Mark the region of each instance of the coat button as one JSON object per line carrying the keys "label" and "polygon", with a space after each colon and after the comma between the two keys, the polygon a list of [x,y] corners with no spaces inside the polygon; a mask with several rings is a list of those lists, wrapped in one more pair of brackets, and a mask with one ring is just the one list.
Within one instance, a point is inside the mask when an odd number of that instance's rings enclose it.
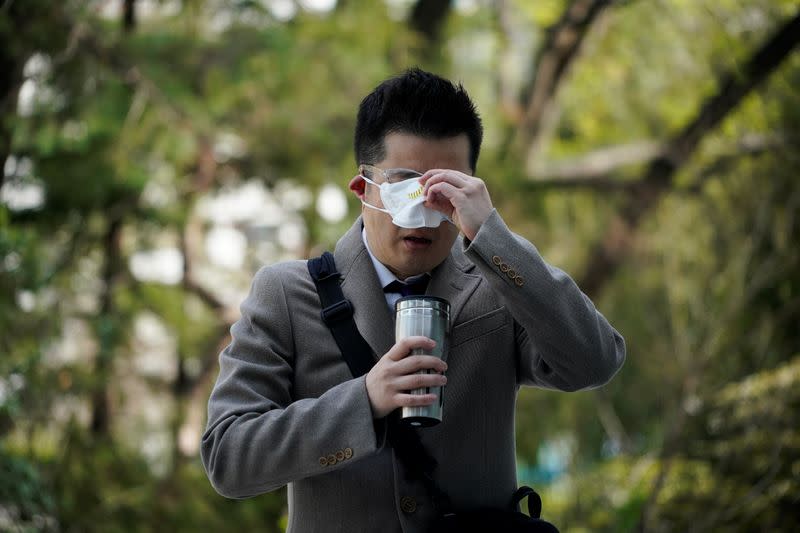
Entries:
{"label": "coat button", "polygon": [[408,514],[415,513],[417,504],[415,499],[409,496],[405,496],[401,498],[400,504],[402,511]]}
{"label": "coat button", "polygon": [[501,272],[505,273],[509,271],[510,267],[506,264],[504,263],[500,265],[500,268]]}
{"label": "coat button", "polygon": [[522,277],[518,276],[514,278],[515,285],[520,286],[520,287],[524,285],[524,281]]}
{"label": "coat button", "polygon": [[492,257],[492,259],[493,263],[498,266],[501,265],[502,261],[502,259],[498,256],[496,255]]}
{"label": "coat button", "polygon": [[349,447],[344,449],[344,455],[345,459],[348,459],[352,457],[353,455],[353,450]]}
{"label": "coat button", "polygon": [[516,278],[517,275],[514,269],[509,269],[507,273],[508,277],[512,279],[512,280]]}
{"label": "coat button", "polygon": [[337,461],[335,455],[331,454],[327,456],[327,460],[329,465],[332,465],[336,464]]}
{"label": "coat button", "polygon": [[343,461],[345,458],[344,452],[341,450],[336,452],[336,460],[339,462]]}
{"label": "coat button", "polygon": [[319,458],[319,464],[324,467],[328,465],[328,461],[326,457],[323,456]]}

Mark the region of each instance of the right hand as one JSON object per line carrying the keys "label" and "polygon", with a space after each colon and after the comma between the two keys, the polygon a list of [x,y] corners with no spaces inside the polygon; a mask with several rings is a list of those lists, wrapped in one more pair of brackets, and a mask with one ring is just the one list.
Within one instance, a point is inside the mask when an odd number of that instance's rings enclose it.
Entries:
{"label": "right hand", "polygon": [[[437,397],[433,394],[415,395],[409,394],[409,390],[426,387],[438,387],[446,384],[447,378],[442,374],[447,368],[446,363],[437,357],[425,355],[409,355],[413,349],[432,350],[436,343],[429,338],[418,336],[411,336],[398,341],[375,365],[366,376],[366,387],[374,418],[383,418],[398,407],[423,406],[433,404]],[[417,374],[416,371],[428,369],[436,372],[429,374]]]}

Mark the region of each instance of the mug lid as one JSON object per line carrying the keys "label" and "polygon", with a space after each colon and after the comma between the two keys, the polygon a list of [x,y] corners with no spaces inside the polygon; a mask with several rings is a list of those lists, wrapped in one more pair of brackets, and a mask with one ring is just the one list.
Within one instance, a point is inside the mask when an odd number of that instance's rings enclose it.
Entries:
{"label": "mug lid", "polygon": [[428,308],[437,310],[449,315],[450,309],[450,304],[446,299],[434,296],[420,295],[413,295],[399,298],[395,304],[395,311],[417,308]]}

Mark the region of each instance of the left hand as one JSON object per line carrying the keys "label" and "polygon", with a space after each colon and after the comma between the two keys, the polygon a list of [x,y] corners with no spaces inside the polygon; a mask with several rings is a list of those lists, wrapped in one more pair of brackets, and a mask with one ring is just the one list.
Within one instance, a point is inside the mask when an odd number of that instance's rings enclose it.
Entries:
{"label": "left hand", "polygon": [[483,180],[454,170],[440,169],[433,169],[426,172],[419,180],[423,187],[423,192],[426,197],[425,206],[438,211],[448,216],[469,240],[473,240],[481,226],[489,217],[494,209],[487,189]]}

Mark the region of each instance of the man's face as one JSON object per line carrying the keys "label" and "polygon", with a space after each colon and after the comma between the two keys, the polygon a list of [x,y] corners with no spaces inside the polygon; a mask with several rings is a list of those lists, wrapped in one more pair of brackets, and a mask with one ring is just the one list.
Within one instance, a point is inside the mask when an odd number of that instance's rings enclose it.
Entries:
{"label": "man's face", "polygon": [[[458,228],[449,222],[443,222],[436,228],[405,229],[394,225],[389,214],[362,206],[362,216],[370,249],[377,259],[400,279],[430,271],[446,259],[459,232]],[[423,173],[431,169],[451,169],[472,175],[469,163],[469,141],[466,134],[440,139],[431,139],[403,133],[389,133],[384,139],[386,157],[373,165],[382,169],[401,168],[414,170]],[[350,188],[357,197],[374,206],[383,208],[378,187],[367,183],[357,175],[350,183]]]}

